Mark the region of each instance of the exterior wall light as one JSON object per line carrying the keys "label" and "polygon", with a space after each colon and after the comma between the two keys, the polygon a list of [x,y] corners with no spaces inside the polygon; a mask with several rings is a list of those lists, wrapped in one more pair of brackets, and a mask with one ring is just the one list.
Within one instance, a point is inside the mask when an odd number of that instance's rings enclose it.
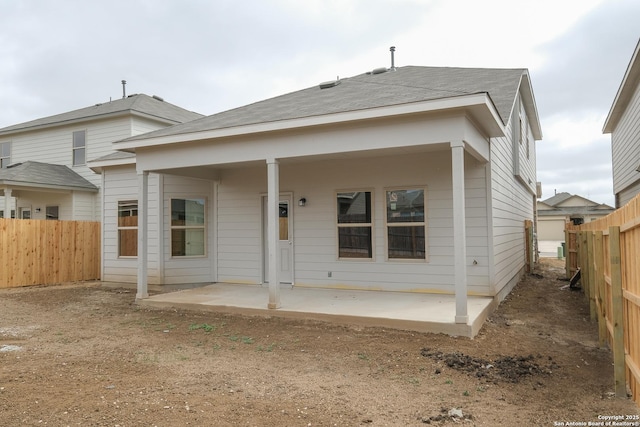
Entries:
{"label": "exterior wall light", "polygon": [[305,199],[304,197],[299,199],[298,204],[299,206],[304,207],[306,204],[306,197]]}

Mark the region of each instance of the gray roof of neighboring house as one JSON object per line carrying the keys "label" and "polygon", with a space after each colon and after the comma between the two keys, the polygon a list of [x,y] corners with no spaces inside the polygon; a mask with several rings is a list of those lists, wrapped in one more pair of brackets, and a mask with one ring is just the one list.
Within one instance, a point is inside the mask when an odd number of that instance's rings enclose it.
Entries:
{"label": "gray roof of neighboring house", "polygon": [[64,113],[38,119],[10,126],[0,129],[0,135],[38,128],[60,125],[73,122],[97,119],[106,116],[136,112],[162,121],[180,123],[197,119],[203,117],[203,115],[182,108],[164,101],[159,97],[137,94],[124,98],[97,104],[92,106]]}
{"label": "gray roof of neighboring house", "polygon": [[550,206],[555,206],[574,196],[572,194],[565,192],[560,192],[562,193],[558,193],[551,197],[547,199],[542,201],[544,203]]}
{"label": "gray roof of neighboring house", "polygon": [[29,161],[13,164],[6,168],[0,169],[0,184],[9,185],[32,186],[55,188],[74,189],[88,191],[98,191],[97,187],[65,165],[60,165]]}
{"label": "gray roof of neighboring house", "polygon": [[319,85],[254,103],[192,121],[129,138],[125,141],[140,140],[155,137],[221,129],[226,128],[354,111],[483,93],[488,93],[503,123],[508,123],[521,80],[526,73],[527,69],[489,69],[471,68],[406,66],[378,74],[374,73],[367,73],[339,80],[339,84],[329,88],[321,89]]}
{"label": "gray roof of neighboring house", "polygon": [[[540,202],[552,207],[554,209],[538,209],[538,216],[571,215],[605,215],[614,211],[614,208],[605,204],[599,204],[583,197],[564,192],[560,192],[547,199]],[[557,206],[573,197],[579,197],[592,203],[592,205],[576,206]]]}
{"label": "gray roof of neighboring house", "polygon": [[586,206],[568,207],[549,209],[542,210],[538,210],[538,216],[548,216],[567,215],[571,216],[590,215],[595,215],[602,216],[607,215],[615,211],[615,208],[609,206],[605,204],[602,204],[594,206]]}

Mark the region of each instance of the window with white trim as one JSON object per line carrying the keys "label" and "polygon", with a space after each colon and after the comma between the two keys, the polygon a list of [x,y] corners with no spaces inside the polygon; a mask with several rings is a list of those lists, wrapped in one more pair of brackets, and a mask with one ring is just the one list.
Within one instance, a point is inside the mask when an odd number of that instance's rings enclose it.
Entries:
{"label": "window with white trim", "polygon": [[206,222],[205,220],[205,198],[192,198],[190,199],[171,199],[171,255],[175,257],[190,256],[205,256],[205,251]]}
{"label": "window with white trim", "polygon": [[138,200],[125,200],[123,201],[118,201],[118,222],[117,226],[118,230],[118,257],[137,257],[138,223]]}
{"label": "window with white trim", "polygon": [[406,188],[386,191],[386,219],[388,259],[402,259],[425,260],[426,256],[425,188]]}
{"label": "window with white trim", "polygon": [[341,192],[337,193],[337,217],[338,239],[338,254],[339,258],[352,259],[357,258],[372,259],[373,255],[372,238],[372,199],[370,191],[358,191],[354,192]]}
{"label": "window with white trim", "polygon": [[1,143],[0,144],[0,168],[6,168],[11,162],[11,143],[9,142],[3,142]]}
{"label": "window with white trim", "polygon": [[72,156],[73,158],[73,166],[77,166],[86,164],[86,133],[85,129],[80,131],[74,131],[73,134]]}

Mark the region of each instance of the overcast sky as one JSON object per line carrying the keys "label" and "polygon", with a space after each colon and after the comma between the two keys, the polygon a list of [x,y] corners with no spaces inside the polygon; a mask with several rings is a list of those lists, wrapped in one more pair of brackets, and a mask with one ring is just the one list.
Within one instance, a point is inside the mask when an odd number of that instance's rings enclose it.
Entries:
{"label": "overcast sky", "polygon": [[640,35],[640,0],[313,0],[55,0],[0,0],[0,128],[122,97],[121,79],[127,80],[127,94],[138,93],[155,94],[176,105],[208,115],[340,77],[348,77],[390,64],[389,46],[396,46],[396,65],[529,68],[544,136],[537,144],[538,181],[543,182],[543,200],[563,191],[613,205],[610,135],[602,135],[602,127]]}

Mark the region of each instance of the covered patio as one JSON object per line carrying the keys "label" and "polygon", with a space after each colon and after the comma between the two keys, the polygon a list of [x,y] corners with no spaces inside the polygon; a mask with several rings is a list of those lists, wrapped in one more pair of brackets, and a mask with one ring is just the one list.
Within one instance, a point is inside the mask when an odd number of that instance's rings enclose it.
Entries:
{"label": "covered patio", "polygon": [[343,290],[281,287],[280,292],[281,307],[277,309],[268,309],[264,301],[268,299],[269,287],[257,285],[242,285],[219,283],[202,287],[154,295],[137,301],[141,306],[160,308],[176,308],[269,317],[279,317],[321,321],[349,325],[390,328],[423,332],[438,333],[473,338],[479,331],[483,323],[494,307],[494,299],[490,297],[478,297],[470,296],[467,301],[469,319],[467,323],[455,323],[456,302],[454,295],[373,291]]}

